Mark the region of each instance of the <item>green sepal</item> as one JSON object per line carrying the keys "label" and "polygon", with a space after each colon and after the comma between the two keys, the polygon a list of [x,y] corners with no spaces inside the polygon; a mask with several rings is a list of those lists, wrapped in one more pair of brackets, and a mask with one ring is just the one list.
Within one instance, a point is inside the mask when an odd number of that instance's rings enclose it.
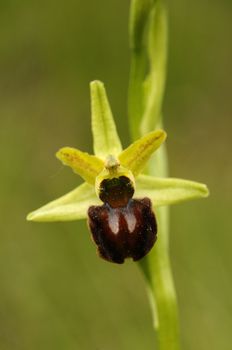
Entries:
{"label": "green sepal", "polygon": [[91,99],[92,128],[93,138],[94,153],[101,158],[105,158],[106,156],[111,155],[117,156],[122,150],[121,144],[116,128],[110,106],[104,86],[102,82],[98,81],[94,81],[90,83]]}
{"label": "green sepal", "polygon": [[176,204],[185,201],[194,199],[208,197],[209,193],[207,186],[203,184],[196,182],[181,179],[173,178],[157,178],[150,176],[144,175],[140,175],[136,180],[136,189],[134,197],[137,198],[149,197],[153,203],[154,207]]}
{"label": "green sepal", "polygon": [[63,164],[71,167],[75,173],[79,174],[85,181],[93,185],[95,183],[95,179],[104,167],[104,163],[101,159],[97,157],[81,151],[77,149],[69,147],[64,147],[59,150],[56,154],[56,156]]}
{"label": "green sepal", "polygon": [[78,187],[65,195],[32,212],[26,217],[28,221],[44,222],[65,221],[70,221],[83,219],[87,217],[87,212],[89,207],[93,205],[101,205],[102,203],[97,197],[94,190],[94,187],[86,183],[84,183]]}
{"label": "green sepal", "polygon": [[133,143],[120,154],[119,157],[120,164],[126,168],[132,171],[133,175],[136,176],[142,171],[150,157],[160,146],[166,139],[166,133],[162,130],[158,130],[151,132],[142,137],[138,140]]}

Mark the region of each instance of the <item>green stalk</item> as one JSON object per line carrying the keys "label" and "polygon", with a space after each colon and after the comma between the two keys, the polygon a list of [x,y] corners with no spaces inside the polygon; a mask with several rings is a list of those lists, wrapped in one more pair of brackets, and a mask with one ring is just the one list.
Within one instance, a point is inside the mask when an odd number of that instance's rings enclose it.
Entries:
{"label": "green stalk", "polygon": [[133,117],[129,119],[129,123],[132,139],[133,140],[138,139],[141,135],[137,125],[141,124],[140,123],[141,116],[143,113],[143,102],[141,98],[143,91],[143,83],[146,66],[146,57],[142,51],[132,49],[133,55],[132,53],[131,60],[130,76],[129,87],[129,97],[128,95],[129,103],[129,109],[130,107],[129,114]]}
{"label": "green stalk", "polygon": [[139,126],[144,107],[143,102],[143,87],[144,77],[146,73],[147,65],[146,40],[147,24],[152,2],[152,0],[131,0],[131,6],[129,24],[129,41],[131,53],[131,66],[130,70],[129,93],[128,97],[129,119],[129,124],[132,136],[135,141],[140,135],[140,131],[138,127]]}
{"label": "green stalk", "polygon": [[[178,310],[177,302],[169,255],[169,207],[161,207],[154,210],[155,211],[158,223],[158,239],[154,248],[148,256],[141,262],[141,266],[146,278],[150,291],[151,302],[157,306],[155,310],[157,314],[153,315],[155,322],[155,327],[157,331],[157,336],[160,350],[180,350]],[[162,177],[167,175],[166,167],[166,149],[162,148],[153,161],[148,172],[150,174]]]}
{"label": "green stalk", "polygon": [[[137,137],[158,127],[162,123],[161,112],[166,73],[167,39],[167,15],[162,1],[132,0],[131,6],[130,23],[130,37],[131,57],[132,63],[129,87],[129,97],[128,104],[130,127],[131,133],[133,140]],[[158,223],[158,239],[153,249],[148,256],[143,259],[140,265],[145,275],[154,319],[154,325],[157,332],[157,338],[159,346],[159,350],[180,350],[178,313],[177,302],[170,261],[169,252],[169,211],[168,207],[162,207],[155,210]],[[165,147],[161,147],[150,162],[146,172],[151,175],[162,177],[168,177],[167,156]]]}

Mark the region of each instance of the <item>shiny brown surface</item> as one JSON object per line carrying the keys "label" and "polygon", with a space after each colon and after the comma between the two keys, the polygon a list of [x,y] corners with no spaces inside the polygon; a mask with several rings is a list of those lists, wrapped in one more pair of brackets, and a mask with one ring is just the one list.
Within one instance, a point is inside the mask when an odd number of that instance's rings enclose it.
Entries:
{"label": "shiny brown surface", "polygon": [[131,258],[135,261],[139,260],[147,254],[153,246],[156,240],[157,230],[157,226],[155,217],[152,211],[151,201],[147,198],[139,200],[137,199],[130,199],[126,207],[111,208],[109,204],[104,204],[101,206],[91,206],[88,211],[89,222],[88,221],[92,236],[98,248],[99,255],[104,259],[108,261],[120,264],[123,263],[125,258]]}
{"label": "shiny brown surface", "polygon": [[126,206],[128,202],[132,197],[134,193],[134,189],[132,184],[129,178],[125,176],[119,176],[121,177],[117,177],[110,179],[106,179],[101,182],[100,189],[99,197],[104,203],[108,203],[112,208],[122,207]]}

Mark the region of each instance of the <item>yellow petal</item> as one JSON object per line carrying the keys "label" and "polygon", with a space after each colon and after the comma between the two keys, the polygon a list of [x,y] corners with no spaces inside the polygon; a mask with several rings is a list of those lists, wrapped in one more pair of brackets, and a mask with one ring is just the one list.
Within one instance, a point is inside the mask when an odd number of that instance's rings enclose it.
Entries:
{"label": "yellow petal", "polygon": [[95,179],[104,167],[104,163],[101,159],[97,157],[81,151],[77,149],[68,147],[61,148],[56,154],[57,157],[63,164],[71,167],[75,173],[79,174],[84,180],[90,184],[94,185]]}
{"label": "yellow petal", "polygon": [[142,171],[150,157],[160,146],[166,139],[166,133],[162,130],[157,130],[147,134],[136,141],[123,151],[119,156],[119,160],[122,166],[131,170],[134,176],[136,176]]}

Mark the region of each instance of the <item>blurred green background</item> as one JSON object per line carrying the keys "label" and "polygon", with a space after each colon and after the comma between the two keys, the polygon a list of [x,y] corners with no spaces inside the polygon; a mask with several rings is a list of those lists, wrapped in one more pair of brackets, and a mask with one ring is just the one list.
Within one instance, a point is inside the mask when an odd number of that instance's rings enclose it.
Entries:
{"label": "blurred green background", "polygon": [[[152,322],[143,279],[136,264],[128,262],[120,267],[98,259],[85,222],[44,224],[28,223],[24,219],[28,212],[74,188],[81,180],[56,160],[53,154],[62,146],[73,146],[91,152],[89,81],[99,79],[105,82],[124,147],[129,141],[127,122],[127,91],[129,68],[129,56],[127,32],[129,1],[105,0],[86,2],[77,0],[55,1],[1,0],[0,5],[0,188],[0,346],[1,350],[58,349],[102,350],[155,349]],[[171,211],[171,253],[180,309],[183,350],[230,350],[232,345],[231,329],[232,325],[231,192],[232,165],[231,160],[232,139],[231,134],[232,49],[231,0],[211,1],[169,0],[170,42],[167,88],[164,105],[171,175],[206,182],[211,190],[210,198],[173,207]]]}

